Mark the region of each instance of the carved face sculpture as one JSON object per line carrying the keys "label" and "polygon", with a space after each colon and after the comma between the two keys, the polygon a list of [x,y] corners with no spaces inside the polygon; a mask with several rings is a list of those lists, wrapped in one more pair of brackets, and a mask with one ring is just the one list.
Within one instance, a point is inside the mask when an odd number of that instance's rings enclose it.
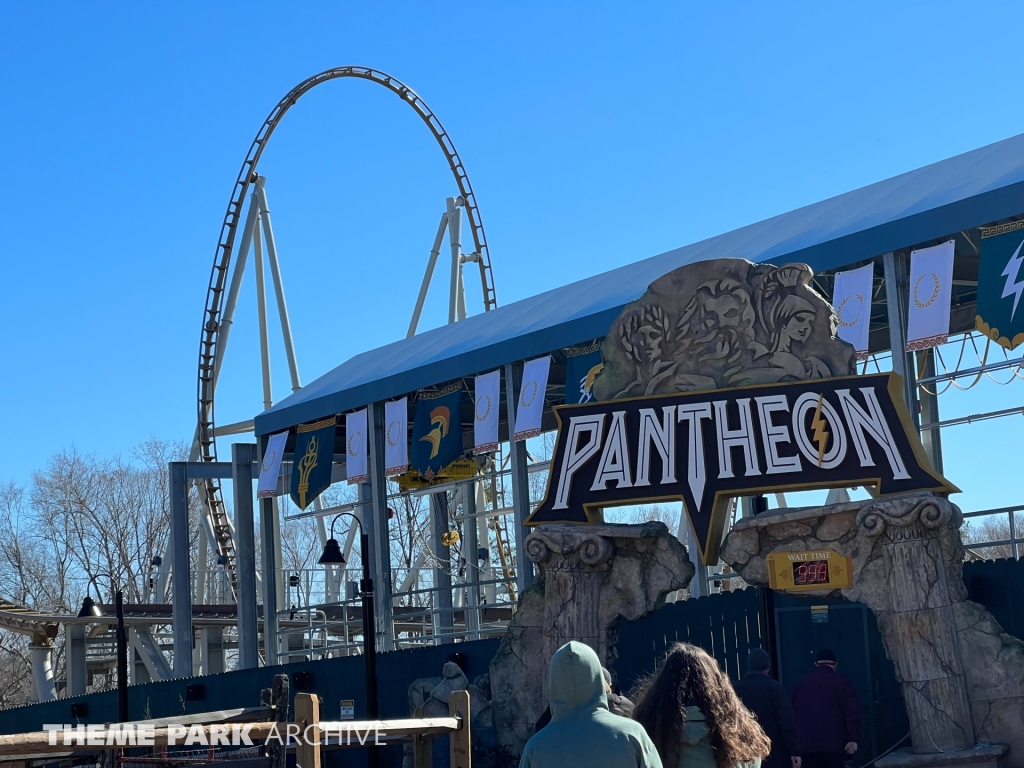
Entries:
{"label": "carved face sculpture", "polygon": [[656,326],[645,324],[639,328],[636,336],[643,356],[642,359],[646,362],[658,359],[662,356],[662,346],[664,339],[664,332]]}
{"label": "carved face sculpture", "polygon": [[734,361],[753,340],[755,315],[749,296],[742,286],[732,280],[709,281],[701,285],[679,324],[679,337],[689,354],[698,356],[699,360],[711,360],[725,358]]}
{"label": "carved face sculpture", "polygon": [[812,324],[816,315],[814,307],[807,300],[795,295],[789,295],[777,305],[772,322],[773,329],[771,346],[773,351],[789,351],[791,342],[806,342],[812,332]]}
{"label": "carved face sculpture", "polygon": [[643,308],[640,312],[629,315],[620,326],[620,335],[623,346],[627,352],[638,364],[650,364],[661,360],[665,352],[664,345],[669,335],[670,327],[668,317],[662,308],[656,304]]}
{"label": "carved face sculpture", "polygon": [[814,316],[814,312],[800,312],[793,316],[785,325],[785,332],[794,340],[804,342],[810,334],[811,328],[811,322]]}
{"label": "carved face sculpture", "polygon": [[701,324],[702,328],[701,335],[696,339],[700,344],[709,341],[719,334],[720,329],[739,327],[742,321],[743,304],[740,298],[732,294],[708,298],[704,305],[704,318]]}

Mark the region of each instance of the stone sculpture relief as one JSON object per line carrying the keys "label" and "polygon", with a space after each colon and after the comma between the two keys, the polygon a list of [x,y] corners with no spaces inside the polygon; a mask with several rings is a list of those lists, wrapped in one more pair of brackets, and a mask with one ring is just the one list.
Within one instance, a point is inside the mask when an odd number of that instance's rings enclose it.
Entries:
{"label": "stone sculpture relief", "polygon": [[[958,531],[964,519],[958,507],[945,499],[925,494],[795,509],[780,509],[737,521],[726,540],[722,556],[749,584],[768,584],[767,554],[774,552],[832,549],[853,560],[854,584],[841,595],[867,605],[875,614],[888,657],[893,661],[911,725],[911,740],[914,754],[945,753],[935,763],[915,763],[899,752],[878,762],[879,766],[918,765],[995,766],[1000,757],[1005,768],[1024,768],[1024,641],[1006,634],[985,607],[970,601],[963,580],[964,548]],[[1004,746],[971,749],[977,742]]]}
{"label": "stone sculpture relief", "polygon": [[602,346],[604,365],[593,386],[598,400],[850,375],[855,374],[855,352],[852,346],[836,337],[834,311],[828,302],[809,285],[813,272],[806,264],[756,265],[741,259],[721,259],[686,265],[654,281],[640,299],[628,305],[614,323]]}

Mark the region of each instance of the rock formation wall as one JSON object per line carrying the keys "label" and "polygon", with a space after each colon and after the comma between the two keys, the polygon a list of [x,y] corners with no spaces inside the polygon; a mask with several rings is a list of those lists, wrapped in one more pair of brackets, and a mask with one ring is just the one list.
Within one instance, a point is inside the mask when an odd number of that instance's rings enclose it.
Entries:
{"label": "rock formation wall", "polygon": [[1006,634],[984,607],[969,601],[962,578],[963,546],[958,532],[963,519],[958,508],[946,500],[924,495],[887,500],[861,502],[796,510],[779,510],[739,521],[728,536],[722,556],[750,584],[768,584],[767,556],[770,552],[833,549],[853,560],[854,586],[841,592],[845,598],[866,604],[875,613],[889,658],[893,661],[911,722],[914,752],[924,753],[955,749],[978,742],[1001,743],[1011,747],[1003,761],[1008,768],[1024,768],[1024,642]]}
{"label": "rock formation wall", "polygon": [[614,665],[618,620],[639,618],[662,606],[667,593],[687,587],[695,571],[684,546],[662,524],[657,522],[640,525],[541,526],[527,537],[525,544],[528,557],[539,565],[540,577],[523,596],[489,670],[497,740],[515,754],[519,754],[547,705],[547,673],[551,655],[564,643],[575,639],[591,646],[607,668]]}

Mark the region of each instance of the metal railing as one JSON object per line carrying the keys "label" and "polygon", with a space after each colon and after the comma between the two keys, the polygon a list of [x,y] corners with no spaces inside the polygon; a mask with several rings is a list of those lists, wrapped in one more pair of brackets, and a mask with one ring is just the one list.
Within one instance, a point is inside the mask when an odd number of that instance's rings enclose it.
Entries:
{"label": "metal railing", "polygon": [[[391,620],[398,649],[493,637],[504,633],[514,608],[508,595],[505,578],[484,578],[471,581],[467,579],[457,580],[450,586],[451,605],[441,605],[440,595],[449,589],[445,586],[416,587],[392,593]],[[360,597],[355,579],[343,598],[317,603],[297,604],[278,612],[280,656],[308,660],[362,654],[363,637]],[[325,583],[332,578],[325,567],[298,570],[281,570],[279,575],[289,587],[289,593],[316,599],[329,593]],[[474,605],[466,593],[472,589],[477,591],[479,601]],[[487,588],[493,588],[494,601],[485,598]],[[357,573],[360,569],[334,569],[346,573]],[[400,574],[392,574],[397,582]]]}
{"label": "metal railing", "polygon": [[1008,520],[1008,528],[1009,538],[999,540],[976,542],[964,542],[965,549],[970,550],[1009,546],[1012,558],[1019,559],[1019,545],[1024,544],[1024,538],[1017,537],[1017,526],[1016,513],[1024,511],[1024,505],[1018,505],[971,512],[963,514],[964,520],[1001,515],[1006,515]]}

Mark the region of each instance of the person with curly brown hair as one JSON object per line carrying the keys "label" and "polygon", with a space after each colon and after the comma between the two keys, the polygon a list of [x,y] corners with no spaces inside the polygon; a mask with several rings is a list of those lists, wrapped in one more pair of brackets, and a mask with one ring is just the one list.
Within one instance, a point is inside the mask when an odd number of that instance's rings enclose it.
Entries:
{"label": "person with curly brown hair", "polygon": [[769,739],[735,693],[729,680],[712,657],[699,647],[686,643],[677,643],[672,646],[656,673],[642,682],[632,697],[637,702],[634,717],[644,728],[654,744],[666,768],[758,768],[772,748]]}

